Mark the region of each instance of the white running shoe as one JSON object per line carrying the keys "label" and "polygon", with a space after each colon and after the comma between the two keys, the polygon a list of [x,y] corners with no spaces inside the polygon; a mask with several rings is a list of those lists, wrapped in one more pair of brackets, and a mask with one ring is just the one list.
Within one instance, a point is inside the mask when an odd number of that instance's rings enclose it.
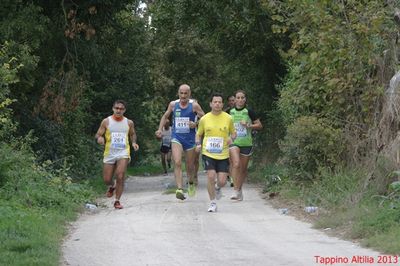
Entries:
{"label": "white running shoe", "polygon": [[222,192],[220,187],[215,186],[216,199],[219,200],[222,198]]}
{"label": "white running shoe", "polygon": [[216,212],[217,210],[217,204],[215,202],[211,202],[209,208],[208,207],[208,212]]}
{"label": "white running shoe", "polygon": [[243,195],[242,190],[236,191],[236,189],[234,193],[230,198],[231,200],[242,201],[243,199]]}

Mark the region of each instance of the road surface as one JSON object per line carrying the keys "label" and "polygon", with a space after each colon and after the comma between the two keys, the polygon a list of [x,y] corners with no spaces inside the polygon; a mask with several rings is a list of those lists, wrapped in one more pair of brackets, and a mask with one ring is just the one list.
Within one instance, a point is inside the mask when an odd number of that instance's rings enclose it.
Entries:
{"label": "road surface", "polygon": [[204,174],[200,176],[200,183],[195,197],[182,201],[176,199],[174,194],[165,194],[167,183],[174,184],[172,174],[168,176],[140,177],[130,177],[126,182],[126,189],[121,200],[124,210],[113,210],[112,200],[105,197],[98,200],[102,206],[95,211],[85,211],[77,221],[73,223],[62,247],[63,255],[61,265],[85,266],[170,265],[176,266],[181,265],[268,265],[272,266],[287,265],[385,265],[377,261],[387,259],[377,252],[363,248],[354,243],[327,236],[324,232],[311,228],[310,224],[297,220],[289,215],[282,215],[278,210],[273,208],[261,197],[258,189],[246,183],[244,190],[244,202],[233,202],[228,198],[232,193],[232,188],[228,187],[223,188],[224,197],[218,201],[218,210],[215,214],[206,212],[209,204]]}

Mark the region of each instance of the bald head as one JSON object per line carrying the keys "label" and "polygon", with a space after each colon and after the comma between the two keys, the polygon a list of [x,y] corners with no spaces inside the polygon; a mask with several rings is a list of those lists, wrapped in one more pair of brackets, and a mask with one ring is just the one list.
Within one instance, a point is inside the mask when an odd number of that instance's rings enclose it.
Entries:
{"label": "bald head", "polygon": [[190,86],[186,84],[181,84],[183,85],[180,85],[178,90],[178,94],[180,101],[185,103],[186,102],[190,99],[191,93]]}
{"label": "bald head", "polygon": [[183,84],[179,86],[179,90],[184,89],[190,91],[190,86],[186,84]]}

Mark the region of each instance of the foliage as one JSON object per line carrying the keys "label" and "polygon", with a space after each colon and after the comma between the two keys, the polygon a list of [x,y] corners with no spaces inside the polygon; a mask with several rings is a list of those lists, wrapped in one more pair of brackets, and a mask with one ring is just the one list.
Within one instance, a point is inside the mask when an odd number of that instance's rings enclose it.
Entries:
{"label": "foliage", "polygon": [[275,4],[280,13],[273,17],[277,23],[274,28],[277,33],[288,31],[291,38],[291,48],[283,54],[295,66],[291,82],[282,91],[282,101],[289,101],[285,105],[293,104],[299,108],[299,115],[307,115],[311,113],[316,113],[346,121],[365,123],[372,123],[377,99],[382,93],[382,83],[376,75],[379,57],[387,47],[387,43],[391,37],[390,27],[392,24],[389,19],[388,12],[381,1],[357,1],[337,2],[323,1],[316,4],[309,1],[289,1],[285,3]]}
{"label": "foliage", "polygon": [[295,177],[299,179],[312,179],[318,176],[318,171],[320,167],[327,167],[333,170],[335,167],[341,160],[341,156],[345,146],[341,133],[341,130],[330,127],[326,120],[310,116],[308,117],[300,117],[292,124],[288,127],[286,136],[280,145],[283,155],[282,163],[295,171]]}
{"label": "foliage", "polygon": [[[152,25],[156,28],[155,43],[160,48],[157,52],[158,58],[165,59],[156,61],[166,62],[155,69],[157,74],[164,74],[155,78],[156,85],[168,83],[169,89],[156,91],[157,95],[168,95],[168,98],[175,96],[177,85],[183,81],[189,83],[194,88],[193,95],[204,106],[208,106],[208,97],[211,91],[222,91],[226,96],[231,94],[238,89],[245,89],[248,95],[250,106],[257,111],[265,118],[264,110],[270,108],[276,94],[274,84],[278,81],[278,77],[284,73],[274,47],[270,44],[273,38],[267,12],[258,1],[221,1],[215,2],[184,0],[178,1],[157,1],[151,5],[150,11],[153,15]],[[161,48],[164,43],[168,43],[165,50]],[[162,79],[159,83],[158,78]]]}
{"label": "foliage", "polygon": [[33,154],[25,149],[20,149],[16,146],[13,146],[3,143],[0,152],[0,171],[1,177],[0,182],[1,198],[5,200],[9,200],[20,204],[27,207],[56,208],[65,211],[69,211],[71,201],[77,203],[90,199],[91,195],[83,187],[73,183],[71,178],[68,174],[68,165],[64,165],[64,169],[53,168],[51,162],[46,162],[42,165],[37,165]]}

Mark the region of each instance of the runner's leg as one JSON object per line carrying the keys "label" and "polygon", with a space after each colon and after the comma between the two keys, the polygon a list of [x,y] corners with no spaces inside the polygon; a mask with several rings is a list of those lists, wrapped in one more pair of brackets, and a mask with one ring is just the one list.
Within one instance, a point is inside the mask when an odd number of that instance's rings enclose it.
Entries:
{"label": "runner's leg", "polygon": [[103,164],[103,177],[104,183],[108,186],[112,186],[113,184],[112,179],[115,166],[115,164]]}
{"label": "runner's leg", "polygon": [[178,188],[179,189],[183,188],[182,168],[182,156],[183,150],[182,146],[178,143],[173,142],[171,145],[172,147],[172,157],[174,164],[174,172],[176,184]]}
{"label": "runner's leg", "polygon": [[185,151],[186,165],[186,169],[189,181],[189,183],[194,183],[194,175],[195,167],[194,163],[196,154],[194,147],[193,149],[187,150]]}
{"label": "runner's leg", "polygon": [[117,161],[116,166],[115,172],[116,180],[116,192],[115,199],[118,200],[119,200],[123,192],[124,186],[125,175],[129,161],[128,157]]}
{"label": "runner's leg", "polygon": [[212,169],[213,170],[207,170],[207,188],[209,196],[209,197],[211,201],[216,199],[215,192],[215,185],[216,171]]}
{"label": "runner's leg", "polygon": [[237,186],[237,190],[241,190],[244,182],[247,175],[247,169],[250,158],[250,156],[245,156],[241,154],[240,155],[240,173],[237,179],[237,185],[235,184],[235,188]]}
{"label": "runner's leg", "polygon": [[238,185],[238,180],[240,177],[240,148],[235,146],[236,147],[232,147],[229,149],[230,159],[230,164],[231,176],[233,179],[234,184],[234,188],[236,191],[240,189],[240,188]]}
{"label": "runner's leg", "polygon": [[167,173],[166,158],[166,154],[162,152],[161,153],[161,161],[164,172],[165,173]]}

